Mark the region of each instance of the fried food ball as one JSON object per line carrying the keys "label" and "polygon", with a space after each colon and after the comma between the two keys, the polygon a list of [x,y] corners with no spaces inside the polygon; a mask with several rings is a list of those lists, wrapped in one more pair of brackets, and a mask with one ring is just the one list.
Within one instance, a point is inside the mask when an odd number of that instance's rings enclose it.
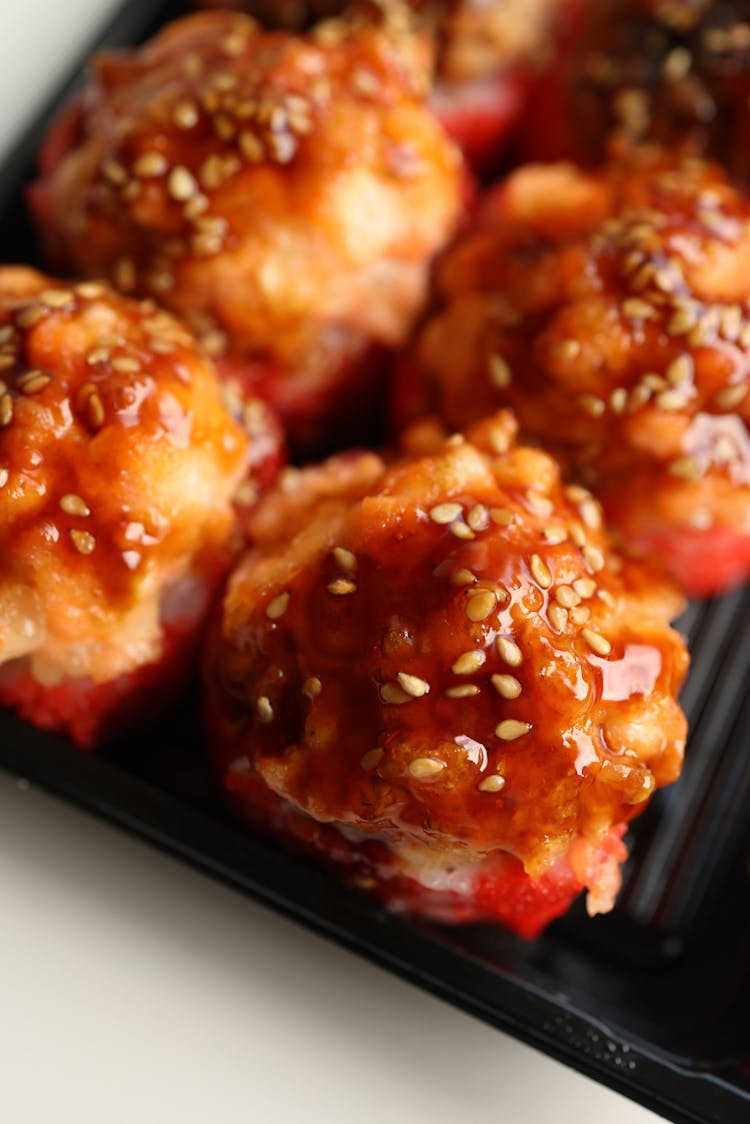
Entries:
{"label": "fried food ball", "polygon": [[298,472],[256,510],[253,547],[233,574],[205,657],[206,711],[217,767],[239,813],[375,891],[389,907],[446,921],[496,920],[526,936],[534,936],[586,886],[590,913],[609,910],[618,887],[624,825],[646,805],[656,787],[673,781],[680,771],[686,723],[675,698],[688,664],[684,643],[666,624],[681,606],[678,592],[645,565],[612,555],[595,500],[581,488],[563,488],[556,463],[544,452],[515,445],[513,417],[507,412],[475,425],[466,435],[420,443],[388,467],[375,453],[351,454]]}
{"label": "fried food ball", "polygon": [[120,290],[153,297],[191,322],[222,370],[275,405],[297,444],[311,444],[352,413],[367,414],[378,379],[377,353],[402,343],[425,299],[430,259],[452,233],[463,206],[463,173],[459,154],[424,104],[429,55],[421,41],[396,20],[379,26],[357,18],[328,22],[306,34],[261,31],[247,15],[207,11],[165,27],[148,45],[125,54],[100,54],[93,62],[91,83],[74,111],[52,133],[32,201],[42,230],[67,265],[86,275],[107,275]]}
{"label": "fried food ball", "polygon": [[436,304],[395,384],[395,412],[399,419],[435,409],[457,428],[506,404],[516,409],[522,432],[545,445],[563,461],[568,476],[595,490],[612,522],[632,546],[660,556],[689,593],[708,596],[744,579],[750,572],[750,398],[750,207],[714,165],[649,152],[590,174],[567,164],[523,167],[489,195],[476,227],[445,256],[438,272]]}
{"label": "fried food ball", "polygon": [[23,267],[0,268],[0,702],[41,727],[66,733],[82,746],[92,746],[157,699],[169,699],[169,690],[183,678],[210,601],[234,556],[236,521],[231,499],[247,472],[247,441],[222,404],[215,372],[184,327],[148,302],[135,303],[92,281],[70,286]]}
{"label": "fried food ball", "polygon": [[578,36],[552,64],[530,101],[529,119],[523,132],[524,155],[533,159],[573,158],[582,162],[600,162],[614,144],[656,141],[668,149],[717,158],[739,179],[748,182],[750,163],[746,139],[750,125],[750,4],[745,0],[591,0],[584,7]]}

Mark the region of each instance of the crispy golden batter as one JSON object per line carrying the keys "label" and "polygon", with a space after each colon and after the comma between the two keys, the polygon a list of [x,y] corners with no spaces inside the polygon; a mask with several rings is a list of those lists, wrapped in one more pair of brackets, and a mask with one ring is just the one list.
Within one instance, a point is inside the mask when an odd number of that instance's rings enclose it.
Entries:
{"label": "crispy golden batter", "polygon": [[452,232],[461,206],[461,170],[458,155],[424,104],[429,52],[400,22],[328,21],[306,35],[261,31],[247,16],[217,11],[189,17],[166,28],[146,46],[129,54],[98,56],[76,126],[67,126],[66,150],[35,191],[37,213],[70,264],[88,276],[106,274],[121,290],[153,296],[194,323],[211,353],[226,358],[233,370],[245,368],[287,417],[315,412],[316,404],[352,374],[371,346],[401,344],[424,300],[429,261]]}

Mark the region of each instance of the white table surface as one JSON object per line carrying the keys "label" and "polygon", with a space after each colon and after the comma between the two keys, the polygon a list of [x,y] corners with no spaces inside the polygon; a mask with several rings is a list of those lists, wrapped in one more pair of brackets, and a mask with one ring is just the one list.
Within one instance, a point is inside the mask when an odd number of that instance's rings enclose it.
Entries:
{"label": "white table surface", "polygon": [[[7,1124],[193,1124],[242,1122],[329,1124],[537,1124],[646,1124],[658,1117],[114,830],[0,773],[0,1119]],[[17,134],[114,5],[107,0],[0,0],[0,150]]]}

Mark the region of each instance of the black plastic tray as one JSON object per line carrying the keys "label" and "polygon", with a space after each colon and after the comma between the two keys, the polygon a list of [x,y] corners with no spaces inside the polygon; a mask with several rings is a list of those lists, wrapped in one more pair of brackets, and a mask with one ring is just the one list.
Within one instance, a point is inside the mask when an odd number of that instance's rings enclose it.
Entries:
{"label": "black plastic tray", "polygon": [[[391,917],[364,896],[339,884],[333,877],[250,836],[229,818],[202,758],[189,698],[165,721],[93,758],[6,715],[0,715],[0,766],[26,778],[146,840],[675,1121],[750,1122],[750,780],[750,694],[745,693],[750,674],[750,590],[742,590],[710,605],[693,605],[680,623],[692,642],[693,669],[682,697],[692,728],[683,780],[657,798],[631,832],[631,856],[618,906],[609,917],[587,920],[580,905],[533,944],[490,926],[446,928]],[[62,90],[4,165],[0,177],[0,255],[4,261],[36,261],[35,242],[22,197],[45,126],[78,80],[80,73]],[[95,45],[128,45],[150,34],[158,24],[183,12],[179,4],[130,0]]]}

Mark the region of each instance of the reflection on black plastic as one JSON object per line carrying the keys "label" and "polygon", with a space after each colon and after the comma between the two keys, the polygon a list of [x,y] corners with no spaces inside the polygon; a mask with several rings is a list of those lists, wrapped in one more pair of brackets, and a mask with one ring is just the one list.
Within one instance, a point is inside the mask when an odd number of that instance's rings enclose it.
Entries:
{"label": "reflection on black plastic", "polygon": [[[163,849],[674,1120],[745,1124],[750,1118],[750,891],[747,878],[750,843],[750,697],[745,697],[750,674],[750,590],[739,591],[711,605],[692,605],[680,624],[691,642],[694,666],[682,697],[692,728],[683,780],[657,798],[631,832],[631,856],[620,901],[613,915],[590,921],[580,905],[532,945],[488,925],[446,929],[389,916],[364,896],[266,842],[249,836],[229,819],[199,750],[196,719],[187,701],[178,718],[110,748],[101,758],[90,757],[9,717],[0,715],[0,764]],[[34,239],[23,205],[23,187],[29,180],[45,121],[40,121],[5,164],[0,181],[2,256],[5,261],[34,261]],[[125,4],[99,43],[123,46],[144,37],[181,7],[138,0]]]}

